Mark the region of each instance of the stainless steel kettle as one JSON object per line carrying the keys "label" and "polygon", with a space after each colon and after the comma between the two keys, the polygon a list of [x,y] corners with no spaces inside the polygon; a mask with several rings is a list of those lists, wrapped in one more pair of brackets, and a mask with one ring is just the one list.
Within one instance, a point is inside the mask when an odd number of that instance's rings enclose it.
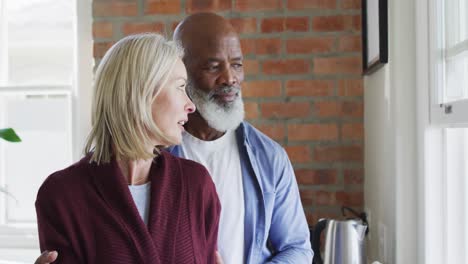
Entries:
{"label": "stainless steel kettle", "polygon": [[[345,210],[347,210],[354,214],[355,218],[349,218],[345,220],[321,219],[314,228],[312,239],[312,245],[314,252],[314,264],[366,264],[365,236],[368,232],[367,216],[364,212],[359,214],[351,208],[343,206],[341,211],[345,217]],[[322,259],[320,251],[320,237],[323,230],[325,230],[324,259]]]}

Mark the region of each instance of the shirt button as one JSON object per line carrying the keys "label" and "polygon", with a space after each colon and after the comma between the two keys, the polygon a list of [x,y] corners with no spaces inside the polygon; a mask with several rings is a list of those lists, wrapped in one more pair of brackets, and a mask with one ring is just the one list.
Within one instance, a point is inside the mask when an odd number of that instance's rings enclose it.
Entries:
{"label": "shirt button", "polygon": [[260,237],[259,238],[259,234],[257,234],[257,238],[256,241],[258,245],[260,245],[262,241]]}

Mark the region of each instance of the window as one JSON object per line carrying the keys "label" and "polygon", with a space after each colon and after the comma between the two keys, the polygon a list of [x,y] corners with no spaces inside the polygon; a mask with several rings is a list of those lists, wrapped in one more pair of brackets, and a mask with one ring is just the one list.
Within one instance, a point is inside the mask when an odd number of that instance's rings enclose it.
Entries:
{"label": "window", "polygon": [[468,128],[448,128],[444,130],[445,148],[445,179],[442,190],[445,195],[445,206],[444,210],[445,220],[444,226],[446,227],[445,234],[445,239],[446,243],[444,249],[446,256],[447,263],[467,263],[468,257],[466,254],[468,247],[468,228],[466,227],[468,208],[468,193],[466,192],[468,185],[467,161],[468,155]]}
{"label": "window", "polygon": [[[468,218],[468,2],[464,0],[437,0],[427,2],[429,24],[426,29],[428,33],[428,41],[429,66],[427,75],[430,93],[430,109],[429,113],[430,121],[425,128],[424,135],[424,207],[425,212],[422,218],[424,223],[425,263],[468,263],[468,229],[466,225]],[[418,65],[423,65],[424,59],[418,59],[422,62]]]}
{"label": "window", "polygon": [[438,0],[436,1],[431,1],[430,12],[431,28],[435,29],[430,36],[432,64],[434,66],[431,70],[432,82],[433,86],[431,120],[440,124],[468,124],[468,82],[468,2],[465,0]]}
{"label": "window", "polygon": [[0,193],[0,261],[22,261],[32,263],[30,256],[35,256],[39,252],[38,245],[36,217],[34,203],[38,188],[46,177],[52,172],[66,167],[80,156],[86,131],[89,125],[89,103],[92,72],[91,5],[88,1],[63,0],[1,0],[0,5],[0,128],[13,127],[22,139],[21,143],[9,143],[0,141],[0,186],[8,191],[12,196]]}

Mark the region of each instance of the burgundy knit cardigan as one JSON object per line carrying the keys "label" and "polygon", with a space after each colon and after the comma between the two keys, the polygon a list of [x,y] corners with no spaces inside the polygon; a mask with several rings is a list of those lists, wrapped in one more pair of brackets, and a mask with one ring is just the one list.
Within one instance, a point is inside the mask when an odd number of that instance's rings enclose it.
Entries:
{"label": "burgundy knit cardigan", "polygon": [[215,263],[214,253],[216,249],[219,217],[221,208],[214,185],[206,169],[200,164],[174,156],[164,151],[155,161],[150,169],[151,191],[150,208],[148,226],[143,222],[134,203],[126,182],[115,160],[105,164],[98,165],[89,162],[88,156],[77,163],[48,177],[39,190],[36,202],[40,244],[41,250],[55,250],[59,252],[57,263],[177,263]]}

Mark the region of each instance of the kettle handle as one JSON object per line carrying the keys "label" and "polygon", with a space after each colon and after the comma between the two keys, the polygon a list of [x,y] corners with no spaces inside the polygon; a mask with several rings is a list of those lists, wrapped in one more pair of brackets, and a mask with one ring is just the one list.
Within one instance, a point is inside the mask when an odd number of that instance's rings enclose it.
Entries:
{"label": "kettle handle", "polygon": [[369,231],[369,226],[367,218],[367,214],[364,212],[359,213],[353,209],[349,207],[345,206],[343,206],[341,207],[342,215],[345,216],[346,216],[345,210],[347,210],[349,211],[357,217],[362,220],[363,223],[366,227],[365,235],[367,235]]}
{"label": "kettle handle", "polygon": [[328,221],[328,219],[322,219],[315,225],[312,240],[312,248],[314,252],[313,263],[316,264],[323,264],[323,260],[321,255],[320,246],[320,240],[322,231],[324,230],[327,225]]}

